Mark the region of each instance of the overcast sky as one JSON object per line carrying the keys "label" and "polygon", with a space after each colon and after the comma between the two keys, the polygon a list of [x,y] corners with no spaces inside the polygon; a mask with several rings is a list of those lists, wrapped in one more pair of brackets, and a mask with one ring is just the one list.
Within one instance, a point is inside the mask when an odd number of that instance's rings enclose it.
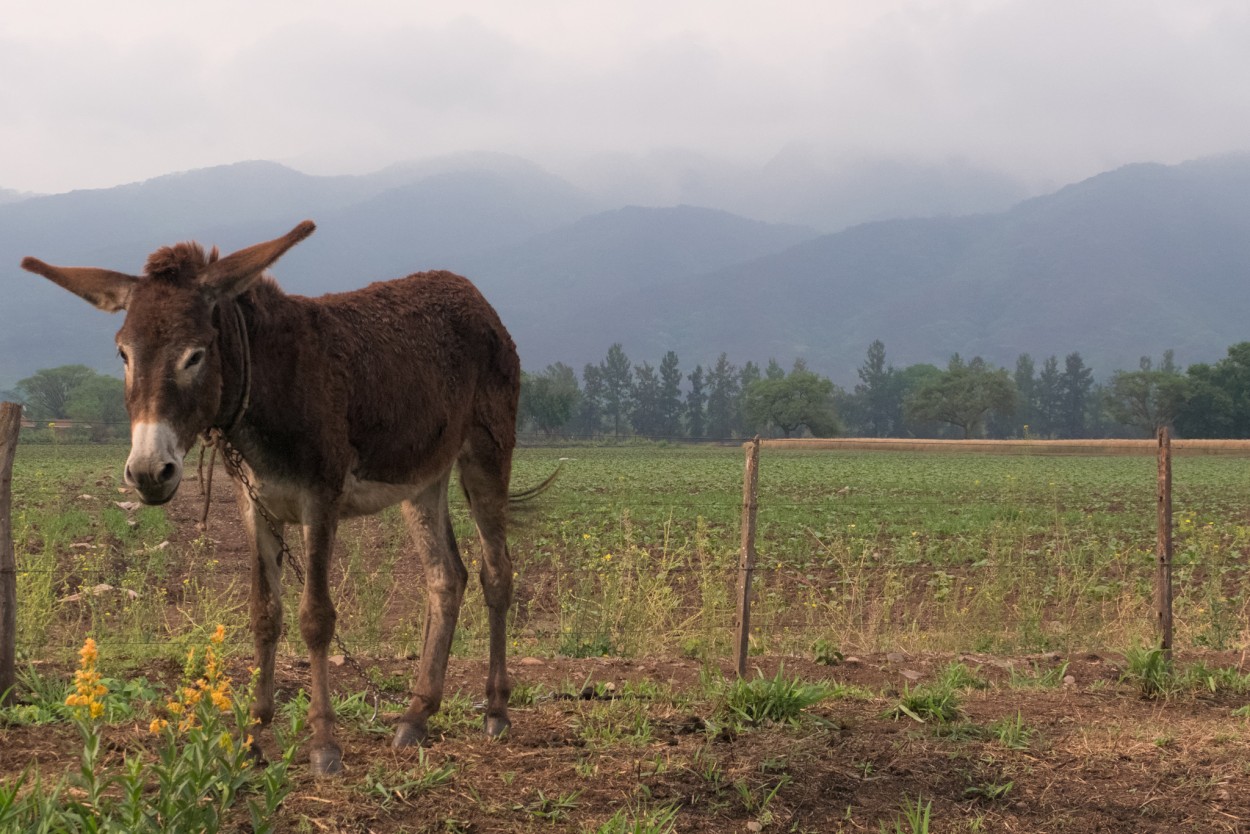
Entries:
{"label": "overcast sky", "polygon": [[687,148],[745,163],[760,163],[796,145],[833,162],[862,155],[957,160],[1005,171],[1035,183],[1063,183],[1132,161],[1171,162],[1250,147],[1250,2],[1215,0],[686,0],[507,0],[434,3],[411,0],[223,0],[195,4],[164,0],[60,0],[42,3],[6,2],[0,29],[0,187],[43,192],[115,185],[176,171],[248,159],[274,159],[311,173],[356,173],[399,161],[458,151],[487,150],[519,153],[554,167],[592,153]]}

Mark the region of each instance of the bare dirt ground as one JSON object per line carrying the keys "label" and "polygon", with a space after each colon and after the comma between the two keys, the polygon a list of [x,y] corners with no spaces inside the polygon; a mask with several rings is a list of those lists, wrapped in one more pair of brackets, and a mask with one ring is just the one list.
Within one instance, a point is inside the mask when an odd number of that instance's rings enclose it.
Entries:
{"label": "bare dirt ground", "polygon": [[[346,770],[341,776],[319,780],[308,774],[306,750],[296,760],[294,789],[279,812],[282,831],[351,832],[447,832],[594,831],[616,811],[675,807],[677,832],[756,832],[911,831],[900,812],[905,802],[931,802],[931,832],[1228,832],[1250,830],[1250,723],[1232,714],[1246,699],[1188,694],[1162,700],[1144,700],[1133,685],[1121,681],[1122,657],[1087,653],[1031,657],[862,655],[828,667],[799,658],[756,658],[759,672],[838,682],[866,688],[872,695],[826,700],[796,726],[773,726],[730,734],[715,725],[718,703],[705,685],[706,669],[697,661],[671,657],[627,659],[512,658],[514,682],[541,695],[531,704],[513,709],[514,728],[501,740],[489,741],[470,710],[432,739],[426,750],[391,751],[388,736],[344,720],[340,734]],[[962,718],[944,725],[887,717],[902,690],[924,684],[953,661],[961,661],[990,685],[962,693]],[[77,765],[77,736],[70,726],[0,729],[0,778],[15,778],[33,761],[50,778]],[[221,572],[246,577],[246,555],[227,481],[218,473],[211,528]],[[482,660],[452,660],[447,691],[481,700],[486,665]],[[195,538],[200,490],[191,485],[169,507],[179,537]],[[298,657],[283,657],[277,671],[281,699],[306,686],[307,665]],[[147,729],[136,724],[107,730],[109,755],[116,760],[143,740]],[[375,679],[405,678],[413,660],[360,658]],[[1019,720],[1028,737],[1017,749],[1004,744],[990,725]],[[1055,687],[1024,686],[1020,677],[1064,666],[1067,680]],[[335,689],[345,694],[365,689],[363,677],[347,665],[335,669]],[[424,791],[403,785],[446,764],[451,776]],[[1200,656],[1212,668],[1242,665],[1240,653]],[[151,679],[177,679],[178,668],[141,669]]]}

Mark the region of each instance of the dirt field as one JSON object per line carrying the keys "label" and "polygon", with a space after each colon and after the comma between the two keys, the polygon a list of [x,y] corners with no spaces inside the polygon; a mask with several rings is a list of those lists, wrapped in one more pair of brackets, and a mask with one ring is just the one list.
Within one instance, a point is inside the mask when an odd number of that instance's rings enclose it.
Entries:
{"label": "dirt field", "polygon": [[[729,733],[716,721],[720,704],[700,662],[672,657],[589,659],[514,657],[511,666],[518,689],[537,694],[532,703],[514,708],[512,732],[495,743],[484,738],[470,702],[481,701],[485,661],[453,660],[447,685],[459,706],[426,751],[392,752],[383,725],[399,708],[385,704],[377,722],[344,720],[341,732],[346,772],[320,781],[308,775],[306,752],[297,759],[295,789],[281,810],[281,831],[444,832],[595,831],[620,808],[639,814],[674,806],[676,832],[746,832],[913,831],[903,814],[904,803],[931,803],[930,831],[1203,832],[1250,830],[1250,723],[1232,714],[1247,699],[1187,693],[1170,699],[1143,700],[1134,684],[1120,681],[1124,662],[1119,656],[905,656],[894,653],[851,657],[832,667],[797,658],[756,658],[759,672],[838,682],[868,691],[820,703],[796,726],[774,726]],[[77,736],[71,727],[0,728],[0,776],[14,779],[33,761],[51,778],[76,764]],[[961,692],[961,718],[943,724],[887,717],[900,693],[932,681],[943,668],[960,660],[989,686]],[[225,478],[218,477],[211,533],[222,573],[246,577],[244,548]],[[192,484],[169,508],[180,537],[195,538],[200,493]],[[279,697],[286,701],[306,683],[306,663],[289,655],[279,660]],[[401,681],[411,672],[412,659],[360,659],[375,680]],[[138,723],[108,730],[109,755],[116,759],[146,740]],[[347,695],[367,687],[359,673],[345,665],[335,671],[337,690]],[[1201,655],[1207,667],[1243,666],[1241,655]],[[179,670],[172,665],[140,670],[151,679],[176,680]],[[1003,722],[1017,722],[1024,731],[1012,747],[1001,740]],[[412,784],[446,765],[445,776],[424,789]],[[1055,669],[1054,686],[1035,681]],[[241,678],[248,663],[240,658],[234,668]]]}

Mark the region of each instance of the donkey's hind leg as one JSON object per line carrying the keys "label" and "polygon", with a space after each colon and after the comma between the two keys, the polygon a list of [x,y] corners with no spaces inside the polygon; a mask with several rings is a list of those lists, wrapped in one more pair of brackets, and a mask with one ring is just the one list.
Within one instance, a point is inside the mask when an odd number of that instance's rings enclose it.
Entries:
{"label": "donkey's hind leg", "polygon": [[480,442],[464,452],[459,460],[461,477],[483,548],[483,557],[480,574],[489,620],[489,664],[486,690],[487,706],[484,722],[487,733],[493,737],[501,735],[511,726],[507,710],[511,689],[506,664],[507,644],[506,629],[507,613],[512,601],[513,583],[513,565],[506,541],[510,450],[502,450],[486,437],[479,436]]}
{"label": "donkey's hind leg", "polygon": [[428,733],[428,718],[440,708],[444,690],[446,669],[455,627],[467,582],[467,573],[458,551],[451,523],[447,499],[449,473],[421,493],[416,499],[403,502],[401,509],[424,568],[428,593],[423,643],[413,697],[408,708],[400,718],[393,741],[394,748],[423,743]]}

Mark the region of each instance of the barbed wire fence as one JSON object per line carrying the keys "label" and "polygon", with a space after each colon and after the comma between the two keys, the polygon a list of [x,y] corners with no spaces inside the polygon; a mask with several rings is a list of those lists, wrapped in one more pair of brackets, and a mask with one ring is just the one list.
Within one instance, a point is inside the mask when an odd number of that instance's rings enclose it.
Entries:
{"label": "barbed wire fence", "polygon": [[[900,493],[886,493],[852,475],[812,487],[778,483],[769,461],[800,454],[817,460],[849,445],[799,449],[764,440],[755,502],[737,478],[723,477],[705,491],[674,495],[581,492],[540,496],[516,528],[517,579],[511,634],[513,653],[569,656],[676,654],[745,666],[748,655],[803,655],[823,662],[848,653],[903,648],[998,652],[1153,641],[1165,648],[1156,582],[1173,553],[1161,559],[1159,470],[1147,440],[1116,450],[1133,456],[1129,484],[1114,495],[1094,495],[1063,483],[1044,488],[1053,471],[1041,464],[1057,447],[1016,450],[1020,473],[1008,484],[986,485],[978,494],[940,494],[919,481]],[[24,560],[14,574],[37,593],[18,648],[24,658],[65,657],[90,633],[108,633],[108,645],[140,656],[169,650],[225,618],[235,625],[233,642],[246,655],[246,561],[227,480],[222,477],[213,503],[224,505],[206,536],[170,544],[125,536],[131,511],[96,507],[86,515],[114,516],[104,527],[54,540],[55,560]],[[336,559],[335,587],[344,637],[354,652],[378,658],[413,657],[420,649],[425,584],[399,519],[384,517],[344,529]],[[1230,646],[1243,638],[1250,533],[1195,524],[1197,497],[1178,489],[1179,575],[1184,585],[1177,628],[1186,646]],[[485,656],[485,615],[472,581],[454,648],[460,658]],[[460,508],[455,522],[465,562],[473,576],[478,552],[468,515]],[[1123,521],[1114,529],[1085,529],[1080,521],[1107,511]],[[747,560],[745,510],[754,503],[756,537]],[[287,617],[297,610],[296,589],[288,588]],[[296,658],[304,652],[295,637],[283,649]],[[1244,503],[1234,484],[1228,503]]]}

